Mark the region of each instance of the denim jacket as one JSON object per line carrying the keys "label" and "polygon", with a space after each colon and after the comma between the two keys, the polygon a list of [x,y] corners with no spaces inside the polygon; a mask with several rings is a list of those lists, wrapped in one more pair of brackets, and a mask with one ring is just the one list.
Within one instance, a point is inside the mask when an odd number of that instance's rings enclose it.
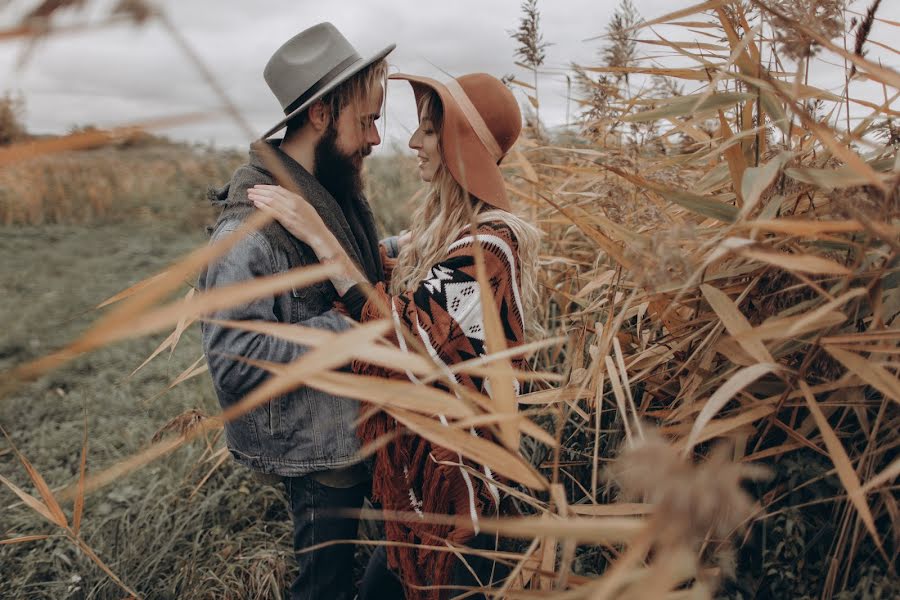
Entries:
{"label": "denim jacket", "polygon": [[[358,402],[307,387],[282,395],[225,425],[226,444],[237,461],[256,471],[283,476],[294,476],[346,466],[355,462],[359,446],[354,424],[358,416]],[[231,357],[235,356],[287,364],[303,355],[307,348],[273,337],[205,322],[201,324],[203,347],[217,396],[223,409],[235,404],[267,379],[268,373]],[[198,288],[205,290],[280,273],[292,268],[316,262],[315,254],[275,222],[241,239],[230,251],[209,265],[200,275]],[[293,323],[340,332],[351,327],[350,321],[332,308],[336,293],[332,285],[326,281],[218,312],[211,316],[220,320],[257,320]],[[212,233],[211,244],[235,231],[254,209],[246,200],[246,189],[260,183],[274,184],[274,179],[251,150],[251,162],[237,170],[228,187],[219,192],[217,202],[224,208]],[[328,224],[352,256],[354,244],[343,239],[351,229],[342,222],[344,215],[334,199],[305,170],[275,148],[305,197],[315,206]],[[374,234],[374,226],[368,206],[363,198],[366,229]],[[385,243],[390,256],[396,249],[395,240]],[[352,240],[360,245],[365,240]]]}

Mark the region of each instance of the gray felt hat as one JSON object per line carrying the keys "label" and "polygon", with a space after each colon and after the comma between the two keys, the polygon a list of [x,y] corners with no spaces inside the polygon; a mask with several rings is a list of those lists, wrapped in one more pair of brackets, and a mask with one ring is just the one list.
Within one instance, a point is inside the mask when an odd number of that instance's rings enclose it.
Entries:
{"label": "gray felt hat", "polygon": [[396,44],[391,44],[370,58],[363,58],[342,34],[330,23],[326,22],[312,26],[290,39],[277,50],[268,62],[264,71],[264,78],[283,108],[285,117],[261,137],[266,138],[285,127],[288,121],[307,108],[314,102],[366,67],[384,58],[395,48]]}

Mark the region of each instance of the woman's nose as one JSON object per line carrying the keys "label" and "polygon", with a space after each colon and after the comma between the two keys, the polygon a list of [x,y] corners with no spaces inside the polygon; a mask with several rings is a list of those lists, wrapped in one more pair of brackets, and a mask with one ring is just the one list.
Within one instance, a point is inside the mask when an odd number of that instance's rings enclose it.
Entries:
{"label": "woman's nose", "polygon": [[421,148],[421,143],[419,139],[420,137],[420,131],[417,129],[413,134],[410,139],[408,145],[412,149],[416,150]]}

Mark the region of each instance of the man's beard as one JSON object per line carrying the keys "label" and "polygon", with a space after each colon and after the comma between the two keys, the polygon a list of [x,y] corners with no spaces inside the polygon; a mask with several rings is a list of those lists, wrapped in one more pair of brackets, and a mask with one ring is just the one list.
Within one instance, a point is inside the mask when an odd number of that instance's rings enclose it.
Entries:
{"label": "man's beard", "polygon": [[372,149],[370,145],[365,146],[357,152],[351,155],[344,154],[337,146],[337,129],[333,122],[315,147],[315,163],[314,176],[323,186],[339,203],[343,204],[349,200],[361,196],[363,191],[363,184],[361,171],[363,158],[371,153]]}

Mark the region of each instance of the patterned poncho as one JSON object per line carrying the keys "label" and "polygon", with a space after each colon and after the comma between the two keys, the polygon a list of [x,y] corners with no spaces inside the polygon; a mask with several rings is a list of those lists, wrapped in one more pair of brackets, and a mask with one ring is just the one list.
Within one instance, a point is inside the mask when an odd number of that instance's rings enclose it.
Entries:
{"label": "patterned poncho", "polygon": [[[470,516],[470,526],[435,525],[430,523],[387,521],[385,527],[387,540],[442,547],[464,544],[474,537],[478,516],[496,514],[500,503],[499,490],[490,482],[496,478],[487,467],[465,460],[457,452],[435,446],[417,435],[399,435],[376,454],[373,475],[373,497],[388,511]],[[360,288],[351,289],[343,298],[348,312],[360,322],[383,318],[378,306],[389,306],[396,328],[402,327],[421,340],[436,362],[448,366],[486,354],[484,325],[480,294],[476,278],[475,239],[468,228],[450,245],[447,258],[432,266],[427,277],[415,290],[392,296],[387,293],[384,281],[374,286],[374,298],[367,301]],[[517,243],[510,229],[499,222],[478,225],[477,233],[494,302],[498,309],[508,348],[520,345],[525,341]],[[443,594],[438,590],[421,588],[448,585],[455,558],[451,551],[392,546],[387,547],[389,564],[404,583],[407,598],[439,599]],[[360,424],[359,433],[364,442],[370,442],[399,428],[395,420],[382,411]],[[490,383],[481,377],[446,372],[446,376],[469,388],[490,395]],[[414,375],[401,371],[390,371],[367,364],[355,363],[354,370],[369,375],[416,380]],[[483,475],[488,484],[461,468],[463,464]],[[488,431],[471,429],[472,435],[491,436]],[[405,350],[406,345],[398,331],[396,342]],[[447,425],[444,415],[434,415],[435,419]],[[437,382],[436,387],[450,389],[444,382]],[[514,360],[514,367],[521,368],[521,362]]]}

